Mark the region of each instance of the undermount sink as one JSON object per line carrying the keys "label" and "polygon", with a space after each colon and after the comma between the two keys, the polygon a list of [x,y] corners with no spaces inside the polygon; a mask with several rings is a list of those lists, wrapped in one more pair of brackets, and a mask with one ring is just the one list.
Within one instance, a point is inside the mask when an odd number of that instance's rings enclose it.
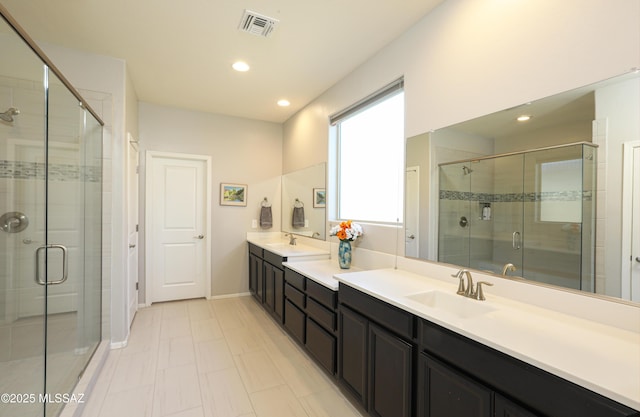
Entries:
{"label": "undermount sink", "polygon": [[428,307],[440,310],[445,311],[460,318],[474,318],[496,310],[482,301],[470,299],[460,295],[447,293],[435,290],[405,296],[409,299],[424,305]]}
{"label": "undermount sink", "polygon": [[294,247],[294,245],[291,245],[287,243],[281,242],[277,242],[275,243],[266,243],[265,245],[269,247],[277,248],[281,248]]}

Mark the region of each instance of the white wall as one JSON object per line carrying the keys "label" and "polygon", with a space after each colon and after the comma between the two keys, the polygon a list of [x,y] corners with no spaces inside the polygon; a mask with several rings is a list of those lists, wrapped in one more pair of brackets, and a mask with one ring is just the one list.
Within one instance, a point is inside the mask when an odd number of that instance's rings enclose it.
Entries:
{"label": "white wall", "polygon": [[[248,259],[245,232],[261,230],[251,228],[251,220],[259,218],[260,204],[265,196],[272,203],[273,227],[267,231],[281,231],[281,199],[280,180],[282,171],[282,125],[273,123],[167,107],[141,102],[139,106],[141,165],[141,240],[140,253],[144,254],[144,189],[145,179],[144,152],[148,150],[205,155],[212,156],[212,182],[211,186],[212,206],[212,269],[211,284],[212,296],[218,296],[248,292]],[[219,188],[221,182],[248,184],[247,207],[219,206]],[[141,278],[141,299],[144,299],[144,274]]]}
{"label": "white wall", "polygon": [[[329,146],[328,116],[346,107],[380,88],[401,75],[405,77],[406,123],[405,136],[409,137],[614,76],[640,66],[640,0],[612,1],[607,0],[519,1],[493,0],[447,0],[408,31],[288,120],[284,127],[284,172],[308,165],[325,161]],[[366,238],[360,243],[363,247],[376,250],[389,250],[380,227],[365,226]]]}

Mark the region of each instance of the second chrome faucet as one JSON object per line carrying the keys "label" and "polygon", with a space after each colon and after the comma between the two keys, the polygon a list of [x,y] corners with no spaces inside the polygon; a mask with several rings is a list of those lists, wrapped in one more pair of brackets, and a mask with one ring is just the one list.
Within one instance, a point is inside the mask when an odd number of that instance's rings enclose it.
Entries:
{"label": "second chrome faucet", "polygon": [[[470,298],[482,301],[486,299],[483,292],[482,285],[494,286],[493,284],[485,281],[481,281],[477,283],[475,289],[472,276],[470,271],[466,269],[461,269],[456,273],[451,276],[459,279],[459,283],[457,291],[457,294]],[[465,276],[466,278],[466,284],[465,281]]]}

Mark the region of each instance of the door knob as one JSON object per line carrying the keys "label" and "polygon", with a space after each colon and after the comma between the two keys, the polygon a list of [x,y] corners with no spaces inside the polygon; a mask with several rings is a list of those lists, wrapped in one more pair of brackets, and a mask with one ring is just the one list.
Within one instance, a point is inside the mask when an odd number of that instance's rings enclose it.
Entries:
{"label": "door knob", "polygon": [[130,248],[134,248],[137,246],[134,244],[129,244],[128,247]]}
{"label": "door knob", "polygon": [[408,239],[413,239],[411,240],[415,239],[415,235],[413,234],[409,236],[408,235]]}
{"label": "door knob", "polygon": [[201,234],[197,236],[194,236],[194,238],[199,239],[203,239],[204,237],[205,236]]}
{"label": "door knob", "polygon": [[637,263],[638,261],[640,264],[640,257],[636,257],[635,259]]}

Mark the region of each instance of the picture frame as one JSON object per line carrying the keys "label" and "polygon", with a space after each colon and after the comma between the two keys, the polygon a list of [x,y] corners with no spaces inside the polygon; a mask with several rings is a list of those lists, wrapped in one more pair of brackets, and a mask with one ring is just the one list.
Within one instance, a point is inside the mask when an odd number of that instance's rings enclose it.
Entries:
{"label": "picture frame", "polygon": [[248,187],[246,184],[224,183],[220,183],[220,205],[225,206],[240,206],[247,207],[247,202]]}
{"label": "picture frame", "polygon": [[325,208],[326,206],[326,189],[324,188],[313,188],[313,207],[316,208]]}

